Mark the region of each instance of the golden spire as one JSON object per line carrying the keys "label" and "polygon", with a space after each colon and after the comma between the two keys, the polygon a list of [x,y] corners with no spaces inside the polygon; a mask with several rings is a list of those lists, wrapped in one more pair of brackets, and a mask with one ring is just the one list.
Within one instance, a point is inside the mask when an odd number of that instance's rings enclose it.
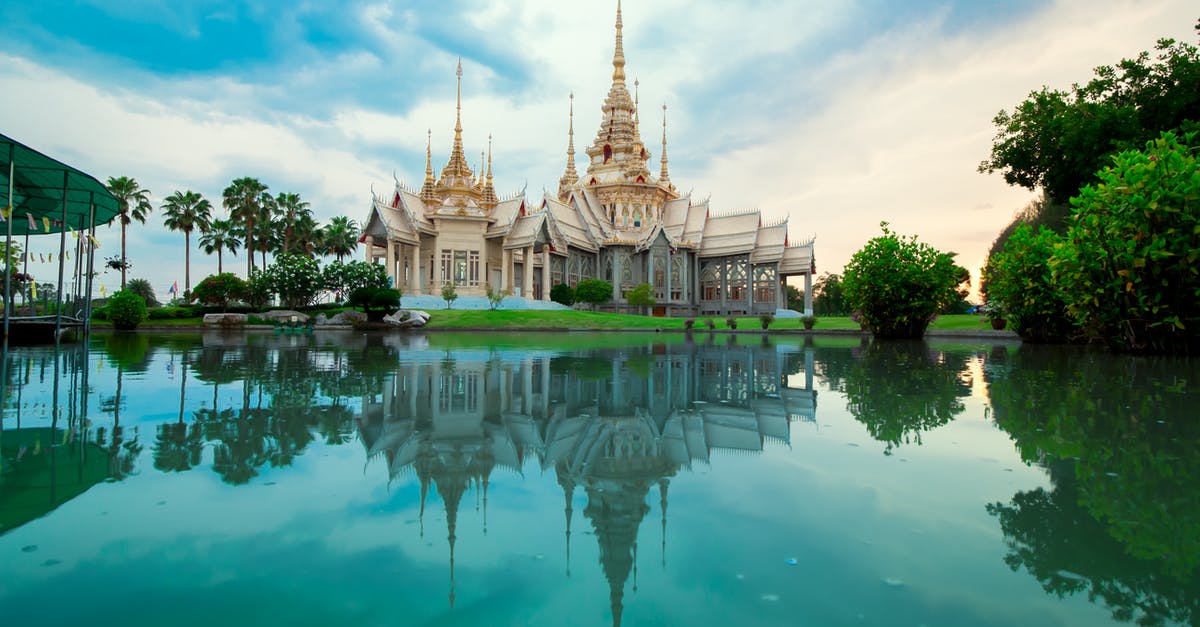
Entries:
{"label": "golden spire", "polygon": [[640,120],[639,107],[639,89],[640,83],[639,79],[635,78],[634,106],[631,115],[634,127],[634,132],[640,136],[639,125]]}
{"label": "golden spire", "polygon": [[474,175],[464,155],[462,139],[461,110],[461,86],[463,73],[461,59],[457,63],[456,74],[457,78],[455,135],[450,158],[443,170],[437,187],[441,190],[450,190],[470,193],[475,185]]}
{"label": "golden spire", "polygon": [[613,61],[614,70],[613,75],[613,82],[624,84],[625,78],[624,68],[625,64],[625,60],[623,50],[621,7],[620,0],[618,0],[617,5],[616,24],[615,49]]}
{"label": "golden spire", "polygon": [[579,178],[576,170],[574,157],[575,153],[573,141],[573,104],[574,96],[572,91],[569,96],[569,124],[567,158],[566,168],[564,174],[560,179],[559,194],[559,199],[565,202],[569,193],[570,188]]}
{"label": "golden spire", "polygon": [[431,158],[431,129],[427,129],[427,158],[425,178],[420,194],[421,200],[429,202],[436,199],[434,189],[436,181],[433,174]]}
{"label": "golden spire", "polygon": [[[489,134],[488,142],[487,161],[487,169],[486,178],[482,194],[482,204],[494,206],[498,204],[499,200],[496,194],[493,182],[492,165],[492,135]],[[486,491],[487,481],[485,477],[484,484],[485,488],[484,497],[486,505]]]}
{"label": "golden spire", "polygon": [[663,112],[663,126],[662,145],[661,164],[660,183],[669,184],[670,181],[668,171],[667,140],[666,130],[667,126],[666,116],[667,106],[665,102],[662,106]]}

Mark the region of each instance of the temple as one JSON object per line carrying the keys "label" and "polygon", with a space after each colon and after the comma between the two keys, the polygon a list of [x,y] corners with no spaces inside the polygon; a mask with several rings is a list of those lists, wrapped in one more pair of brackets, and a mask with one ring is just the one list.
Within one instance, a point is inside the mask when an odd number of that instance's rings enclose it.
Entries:
{"label": "temple", "polygon": [[625,309],[629,292],[642,282],[652,286],[656,315],[752,315],[786,308],[786,277],[804,276],[805,314],[811,314],[811,278],[815,271],[814,240],[790,243],[787,220],[764,221],[759,211],[713,213],[708,202],[680,193],[670,178],[667,154],[667,107],[662,105],[662,145],[657,176],[650,170],[651,154],[641,138],[639,104],[627,88],[620,5],[618,1],[612,83],[602,106],[602,121],[591,145],[586,148],[587,166],[582,176],[576,169],[574,139],[574,96],[570,98],[566,164],[556,192],[540,198],[527,197],[524,191],[501,198],[494,187],[491,139],[478,173],[467,163],[462,140],[461,61],[457,67],[458,85],[454,136],[449,159],[436,178],[432,164],[432,132],[427,140],[425,178],[419,190],[397,181],[390,197],[375,196],[362,232],[367,260],[385,263],[395,287],[408,295],[440,293],[444,283],[453,283],[459,295],[484,296],[488,287],[528,299],[550,300],[550,288],[563,283],[574,286],[583,279],[598,278],[613,284],[612,309]]}

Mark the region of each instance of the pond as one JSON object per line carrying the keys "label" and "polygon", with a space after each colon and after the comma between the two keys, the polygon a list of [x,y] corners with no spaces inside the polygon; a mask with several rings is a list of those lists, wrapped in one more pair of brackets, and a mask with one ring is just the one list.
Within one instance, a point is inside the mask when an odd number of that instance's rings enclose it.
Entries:
{"label": "pond", "polygon": [[86,346],[11,349],[5,357],[0,480],[0,612],[5,624],[174,625],[269,624],[308,625],[1013,625],[1196,624],[1200,619],[1200,436],[1197,360],[1115,356],[1089,350],[961,341],[874,343],[857,338],[694,334],[477,334],[379,335],[331,332],[308,335],[181,333],[96,334]]}

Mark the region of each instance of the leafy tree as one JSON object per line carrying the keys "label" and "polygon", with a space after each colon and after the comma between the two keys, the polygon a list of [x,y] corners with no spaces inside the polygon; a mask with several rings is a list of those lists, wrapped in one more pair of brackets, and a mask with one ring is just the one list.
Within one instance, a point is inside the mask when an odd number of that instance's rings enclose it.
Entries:
{"label": "leafy tree", "polygon": [[331,254],[339,261],[344,257],[352,254],[357,246],[360,231],[358,225],[352,220],[343,216],[339,216],[331,219],[329,223],[323,230],[323,242],[326,253]]}
{"label": "leafy tree", "polygon": [[153,287],[147,279],[136,278],[128,281],[126,291],[136,294],[141,297],[148,307],[158,307],[160,304],[156,297]]}
{"label": "leafy tree", "polygon": [[118,202],[118,216],[121,227],[121,261],[126,262],[121,265],[121,286],[123,290],[126,285],[126,270],[129,266],[127,262],[126,241],[127,226],[134,220],[144,224],[148,215],[153,209],[149,199],[150,190],[141,188],[139,183],[134,178],[122,176],[116,178],[110,177],[107,182],[107,188],[116,198]]}
{"label": "leafy tree", "polygon": [[804,292],[795,287],[790,285],[785,285],[785,291],[787,302],[787,308],[793,311],[804,312]]}
{"label": "leafy tree", "polygon": [[190,294],[192,299],[206,305],[218,306],[226,310],[232,301],[242,298],[246,289],[246,285],[244,281],[232,273],[222,273],[215,275],[211,275],[200,281]]}
{"label": "leafy tree", "polygon": [[111,296],[106,306],[109,318],[116,329],[121,330],[133,330],[148,317],[146,302],[141,296],[128,290],[119,290]]}
{"label": "leafy tree", "polygon": [[293,233],[297,220],[306,217],[311,221],[311,214],[310,203],[302,200],[299,194],[291,192],[281,192],[275,198],[275,204],[278,208],[282,225],[284,229],[283,241],[281,250],[283,254],[290,254],[293,242]]}
{"label": "leafy tree", "polygon": [[989,308],[999,307],[1003,317],[1024,340],[1034,342],[1059,342],[1067,340],[1073,331],[1073,324],[1067,313],[1062,291],[1053,278],[1049,262],[1057,247],[1062,245],[1062,238],[1048,228],[1039,227],[1037,231],[1023,223],[1013,233],[1002,250],[991,256],[982,272],[987,290],[986,294]]}
{"label": "leafy tree", "polygon": [[452,304],[458,297],[455,286],[453,282],[448,281],[443,284],[441,293],[442,299],[447,303],[447,309],[452,308]]}
{"label": "leafy tree", "polygon": [[[490,310],[497,310],[505,298],[511,294],[507,289],[495,289],[490,284],[486,284],[486,295],[488,299]],[[554,298],[552,290],[552,299]],[[572,293],[572,302],[573,300],[573,291]]]}
{"label": "leafy tree", "polygon": [[[256,250],[254,246],[254,227],[261,220],[263,197],[270,198],[266,193],[268,187],[255,178],[249,177],[243,177],[234,180],[223,192],[223,206],[229,213],[231,220],[242,225],[244,229],[244,237],[242,241],[247,251]],[[247,254],[247,277],[254,266],[253,254]]]}
{"label": "leafy tree", "polygon": [[279,296],[282,306],[296,308],[308,306],[322,287],[322,275],[316,261],[298,254],[285,254],[278,257],[272,265],[267,268],[265,275],[272,291]]}
{"label": "leafy tree", "polygon": [[842,278],[840,274],[823,273],[814,284],[814,312],[825,316],[836,315],[844,315],[849,311],[846,307],[842,284]]}
{"label": "leafy tree", "polygon": [[242,294],[242,298],[247,304],[256,309],[261,309],[267,306],[276,291],[273,277],[266,270],[254,269],[245,284],[245,288]]}
{"label": "leafy tree", "polygon": [[357,289],[366,287],[377,288],[385,288],[390,286],[385,266],[381,264],[362,261],[354,261],[347,263],[335,261],[326,266],[322,272],[324,288],[339,294],[339,298]]}
{"label": "leafy tree", "polygon": [[1011,112],[1002,111],[993,119],[997,132],[990,158],[980,163],[980,172],[1001,172],[1007,183],[1033,189],[1043,188],[1051,202],[1064,206],[1082,187],[1095,181],[1096,174],[1117,151],[1139,147],[1164,131],[1195,129],[1200,117],[1200,57],[1195,46],[1164,38],[1157,43],[1153,58],[1148,51],[1114,65],[1095,68],[1095,78],[1083,85],[1074,85],[1069,92],[1044,88],[1034,92]]}
{"label": "leafy tree", "polygon": [[574,289],[569,285],[565,283],[561,283],[552,287],[550,295],[552,301],[569,307],[573,305],[575,301],[575,296]]}
{"label": "leafy tree", "polygon": [[652,307],[657,303],[653,296],[653,288],[647,283],[640,283],[631,290],[627,296],[627,300],[630,305],[637,307],[644,313],[646,307]]}
{"label": "leafy tree", "polygon": [[1114,158],[1113,165],[1099,174],[1099,183],[1085,188],[1073,202],[1074,211],[1067,235],[1068,245],[1058,248],[1050,263],[1072,316],[1087,335],[1119,350],[1200,354],[1200,165],[1190,144],[1197,135],[1187,135],[1182,142],[1174,134],[1164,133],[1162,137],[1147,144],[1144,151],[1125,151]]}
{"label": "leafy tree", "polygon": [[227,250],[234,255],[242,244],[235,225],[229,220],[213,220],[210,224],[208,230],[202,233],[199,242],[205,253],[210,255],[215,252],[218,256],[218,274],[223,274],[223,251]]}
{"label": "leafy tree", "polygon": [[611,301],[613,293],[612,283],[599,279],[583,279],[575,286],[575,301],[591,304],[594,310],[596,305],[602,304]]}
{"label": "leafy tree", "polygon": [[892,232],[885,221],[881,226],[884,235],[872,239],[854,255],[845,268],[843,287],[847,306],[860,312],[860,320],[878,338],[917,338],[923,335],[929,323],[940,310],[959,296],[957,288],[962,277],[962,269],[953,262],[953,254],[941,252],[918,240],[916,236],[903,237]]}
{"label": "leafy tree", "polygon": [[211,220],[211,203],[200,194],[192,191],[181,192],[177,190],[165,199],[162,209],[164,214],[164,225],[170,230],[183,232],[185,236],[185,293],[191,290],[190,277],[190,236],[193,230],[207,231]]}

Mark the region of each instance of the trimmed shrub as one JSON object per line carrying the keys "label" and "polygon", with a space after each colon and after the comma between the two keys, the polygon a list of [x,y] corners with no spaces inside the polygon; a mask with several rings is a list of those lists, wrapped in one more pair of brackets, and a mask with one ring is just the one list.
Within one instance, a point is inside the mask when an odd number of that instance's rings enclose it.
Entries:
{"label": "trimmed shrub", "polygon": [[590,304],[593,308],[597,305],[611,301],[613,293],[612,285],[606,281],[598,279],[583,279],[575,286],[575,301]]}
{"label": "trimmed shrub", "polygon": [[763,313],[758,316],[763,330],[767,330],[773,322],[775,318],[774,313]]}
{"label": "trimmed shrub", "polygon": [[246,283],[231,272],[208,276],[199,282],[191,291],[190,297],[202,304],[219,307],[223,310],[228,308],[231,302],[241,299],[246,289]]}
{"label": "trimmed shrub", "polygon": [[151,284],[147,279],[135,278],[127,281],[124,290],[142,297],[145,304],[149,307],[157,307],[161,304],[157,299]]}
{"label": "trimmed shrub", "polygon": [[1013,231],[1000,251],[991,256],[982,272],[987,289],[987,298],[983,313],[990,321],[1005,320],[1024,340],[1032,342],[1066,342],[1073,330],[1073,323],[1067,314],[1065,301],[1061,290],[1054,280],[1049,262],[1057,247],[1061,245],[1063,239],[1047,228],[1040,226],[1036,232],[1030,225],[1022,224]]}
{"label": "trimmed shrub", "polygon": [[148,318],[148,313],[145,301],[142,297],[126,290],[120,290],[113,294],[107,306],[107,313],[112,322],[114,328],[121,330],[133,330]]}
{"label": "trimmed shrub", "polygon": [[552,288],[550,295],[552,301],[569,307],[573,305],[575,301],[575,290],[565,283],[560,283]]}
{"label": "trimmed shrub", "polygon": [[737,330],[737,318],[732,316],[725,318],[725,322],[728,328],[732,330]]}

